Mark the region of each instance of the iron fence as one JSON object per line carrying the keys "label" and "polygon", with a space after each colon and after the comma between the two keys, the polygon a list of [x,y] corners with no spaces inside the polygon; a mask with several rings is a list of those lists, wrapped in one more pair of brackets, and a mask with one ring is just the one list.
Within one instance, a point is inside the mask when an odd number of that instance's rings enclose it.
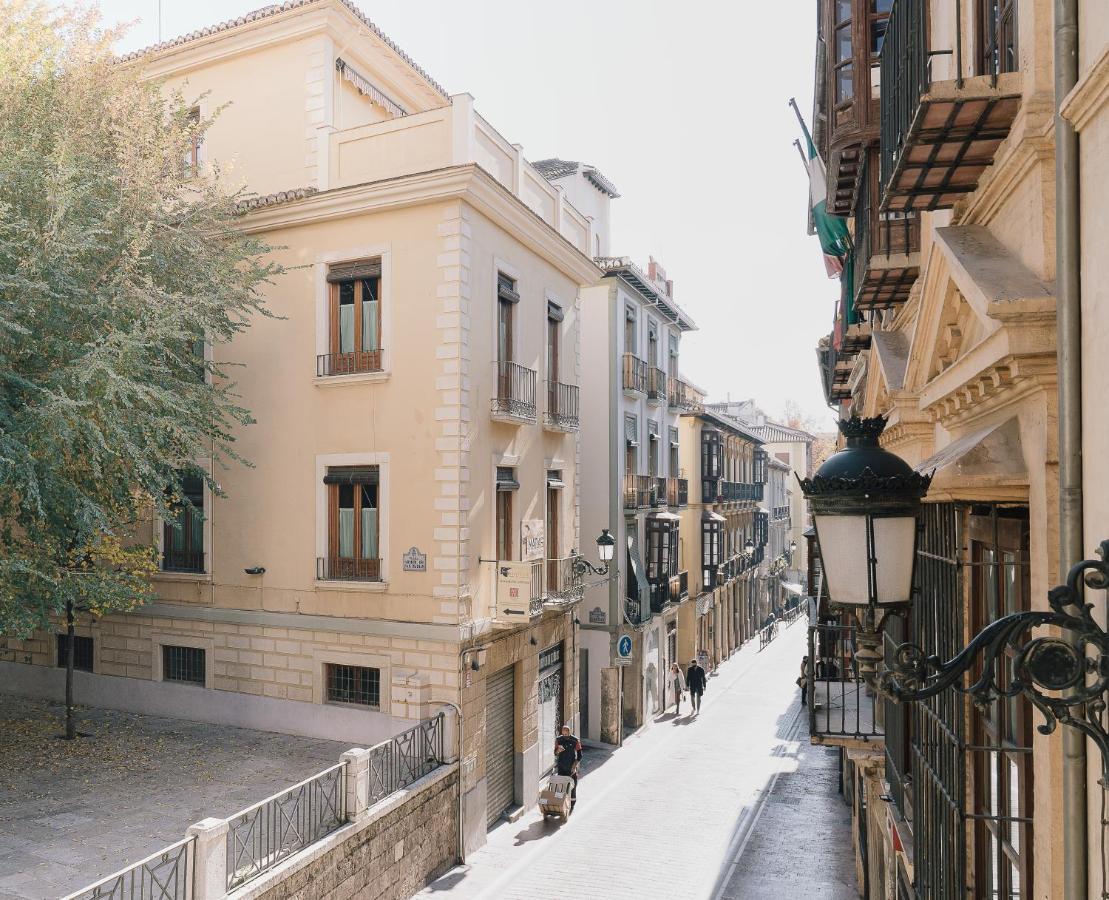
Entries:
{"label": "iron fence", "polygon": [[778,636],[778,621],[774,620],[763,626],[759,631],[759,651],[763,650],[767,646]]}
{"label": "iron fence", "polygon": [[284,860],[336,830],[346,822],[346,763],[340,763],[286,790],[248,808],[229,819],[226,845],[227,861],[227,888],[229,892],[264,873]]}
{"label": "iron fence", "polygon": [[440,713],[434,717],[423,720],[415,726],[372,748],[369,756],[368,802],[371,806],[392,794],[412,784],[433,771],[444,761],[445,714]]}
{"label": "iron fence", "polygon": [[536,371],[513,362],[499,361],[493,363],[494,373],[494,395],[491,401],[491,409],[492,413],[533,421],[536,416]]}
{"label": "iron fence", "polygon": [[647,396],[649,400],[659,401],[666,399],[667,391],[667,376],[662,370],[654,366],[649,366],[647,370]]}
{"label": "iron fence", "polygon": [[699,411],[702,407],[695,394],[688,384],[678,378],[669,378],[668,383],[668,405],[670,409],[678,411]]}
{"label": "iron fence", "polygon": [[649,476],[638,475],[627,473],[625,477],[624,504],[625,509],[647,508],[655,504],[655,498],[657,489],[654,484],[655,480]]}
{"label": "iron fence", "polygon": [[[930,81],[929,70],[931,56],[927,48],[927,12],[924,0],[895,0],[890,12],[880,57],[881,76],[880,109],[880,137],[881,157],[880,164],[881,192],[887,190],[909,134],[922,95],[927,89]],[[961,58],[955,71],[962,72]]]}
{"label": "iron fence", "polygon": [[196,837],[189,836],[112,875],[67,896],[62,900],[190,900],[193,896],[193,878]]}

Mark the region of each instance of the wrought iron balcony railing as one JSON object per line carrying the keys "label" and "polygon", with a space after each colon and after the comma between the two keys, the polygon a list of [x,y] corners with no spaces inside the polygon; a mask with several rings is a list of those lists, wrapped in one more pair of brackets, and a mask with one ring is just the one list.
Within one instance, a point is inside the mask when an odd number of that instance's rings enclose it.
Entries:
{"label": "wrought iron balcony railing", "polygon": [[667,399],[667,376],[662,370],[654,366],[648,366],[647,371],[647,399],[656,402]]}
{"label": "wrought iron balcony railing", "polygon": [[906,301],[919,272],[920,221],[916,212],[884,212],[879,209],[881,195],[878,178],[878,149],[869,149],[866,154],[860,177],[858,202],[855,210],[854,273],[853,289],[855,306],[858,311],[889,308]]}
{"label": "wrought iron balcony railing", "polygon": [[536,371],[513,362],[498,361],[493,363],[493,396],[491,402],[491,412],[494,418],[500,421],[510,421],[534,423],[536,419]]}
{"label": "wrought iron balcony railing", "polygon": [[205,570],[205,552],[181,551],[168,549],[163,551],[162,560],[162,571],[168,572],[191,573],[203,574]]}
{"label": "wrought iron balcony railing", "polygon": [[645,394],[648,386],[648,368],[647,363],[631,353],[625,353],[623,357],[623,387],[625,391]]}
{"label": "wrought iron balcony railing", "polygon": [[669,478],[667,481],[667,502],[670,507],[684,507],[688,505],[688,479],[682,478]]}
{"label": "wrought iron balcony railing", "polygon": [[653,476],[649,476],[650,480],[650,507],[661,507],[667,505],[667,479]]}
{"label": "wrought iron balcony railing", "polygon": [[625,477],[624,494],[624,509],[642,509],[650,507],[653,503],[652,478],[645,476],[628,473]]}
{"label": "wrought iron balcony railing", "polygon": [[323,581],[377,581],[381,580],[380,559],[366,559],[346,557],[323,557],[317,559],[317,579]]}
{"label": "wrought iron balcony railing", "polygon": [[383,370],[383,350],[379,348],[374,350],[357,351],[317,355],[317,377],[324,377],[379,372]]}
{"label": "wrought iron balcony railing", "polygon": [[547,405],[544,422],[547,428],[560,431],[576,431],[579,426],[579,386],[557,382],[548,382],[547,397]]}
{"label": "wrought iron balcony railing", "polygon": [[672,377],[668,381],[668,405],[670,409],[677,411],[686,411],[693,412],[698,411],[703,407],[690,386],[678,378]]}
{"label": "wrought iron balcony railing", "polygon": [[875,714],[877,698],[873,690],[865,684],[854,658],[857,647],[855,626],[832,624],[810,626],[808,637],[808,667],[803,675],[810,720],[810,738],[812,743],[845,746],[872,744],[883,739],[883,729]]}

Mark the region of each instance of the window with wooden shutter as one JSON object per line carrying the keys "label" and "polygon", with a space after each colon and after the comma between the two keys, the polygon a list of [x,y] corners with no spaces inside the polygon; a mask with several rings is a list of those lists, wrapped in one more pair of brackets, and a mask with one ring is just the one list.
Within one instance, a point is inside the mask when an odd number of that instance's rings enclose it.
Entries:
{"label": "window with wooden shutter", "polygon": [[323,481],[327,487],[328,509],[328,556],[322,561],[320,577],[329,580],[348,580],[375,581],[380,579],[380,560],[379,471],[377,466],[329,467]]}
{"label": "window with wooden shutter", "polygon": [[381,264],[379,259],[333,265],[327,275],[330,294],[329,353],[318,359],[317,374],[323,376],[382,371],[381,310]]}

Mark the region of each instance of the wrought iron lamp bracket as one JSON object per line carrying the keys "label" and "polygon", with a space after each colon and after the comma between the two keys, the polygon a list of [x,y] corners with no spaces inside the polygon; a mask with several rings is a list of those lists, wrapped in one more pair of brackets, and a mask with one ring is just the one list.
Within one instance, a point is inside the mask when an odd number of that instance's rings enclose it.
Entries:
{"label": "wrought iron lamp bracket", "polygon": [[573,563],[573,575],[575,579],[580,582],[589,574],[604,578],[609,575],[609,566],[606,562],[599,568],[595,566],[582,556],[575,556]]}
{"label": "wrought iron lamp bracket", "polygon": [[[981,708],[999,699],[1024,695],[1044,716],[1045,722],[1037,728],[1044,735],[1053,733],[1059,723],[1081,730],[1099,746],[1103,763],[1103,785],[1109,787],[1109,736],[1102,722],[1109,690],[1109,635],[1091,616],[1092,604],[1083,603],[1083,585],[1095,590],[1109,590],[1109,539],[1100,544],[1096,559],[1086,559],[1070,568],[1065,584],[1052,588],[1048,594],[1050,610],[1022,612],[1000,618],[983,628],[961,652],[946,662],[909,642],[898,646],[880,680],[879,690],[900,702],[925,701],[950,687],[969,696]],[[999,682],[998,667],[1007,649],[1013,650],[1011,678],[1005,687]],[[1026,639],[1032,630],[1050,625],[1069,633],[1070,641],[1052,635]],[[963,685],[963,676],[977,664],[981,672],[969,686]]]}

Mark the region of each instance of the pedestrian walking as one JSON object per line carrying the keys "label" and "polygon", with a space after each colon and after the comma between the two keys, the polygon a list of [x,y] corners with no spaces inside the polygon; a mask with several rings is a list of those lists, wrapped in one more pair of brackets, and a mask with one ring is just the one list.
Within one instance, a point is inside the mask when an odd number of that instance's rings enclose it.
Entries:
{"label": "pedestrian walking", "polygon": [[807,705],[807,689],[811,674],[810,670],[811,668],[808,655],[804,655],[801,662],[801,673],[796,682],[801,691],[801,701],[802,705]]}
{"label": "pedestrian walking", "polygon": [[668,678],[668,690],[672,693],[676,706],[676,714],[680,714],[680,705],[683,694],[686,688],[685,679],[678,663],[674,662],[671,666]]}
{"label": "pedestrian walking", "polygon": [[707,682],[705,669],[701,667],[696,658],[690,662],[686,675],[686,682],[690,695],[693,712],[699,713],[702,698]]}

